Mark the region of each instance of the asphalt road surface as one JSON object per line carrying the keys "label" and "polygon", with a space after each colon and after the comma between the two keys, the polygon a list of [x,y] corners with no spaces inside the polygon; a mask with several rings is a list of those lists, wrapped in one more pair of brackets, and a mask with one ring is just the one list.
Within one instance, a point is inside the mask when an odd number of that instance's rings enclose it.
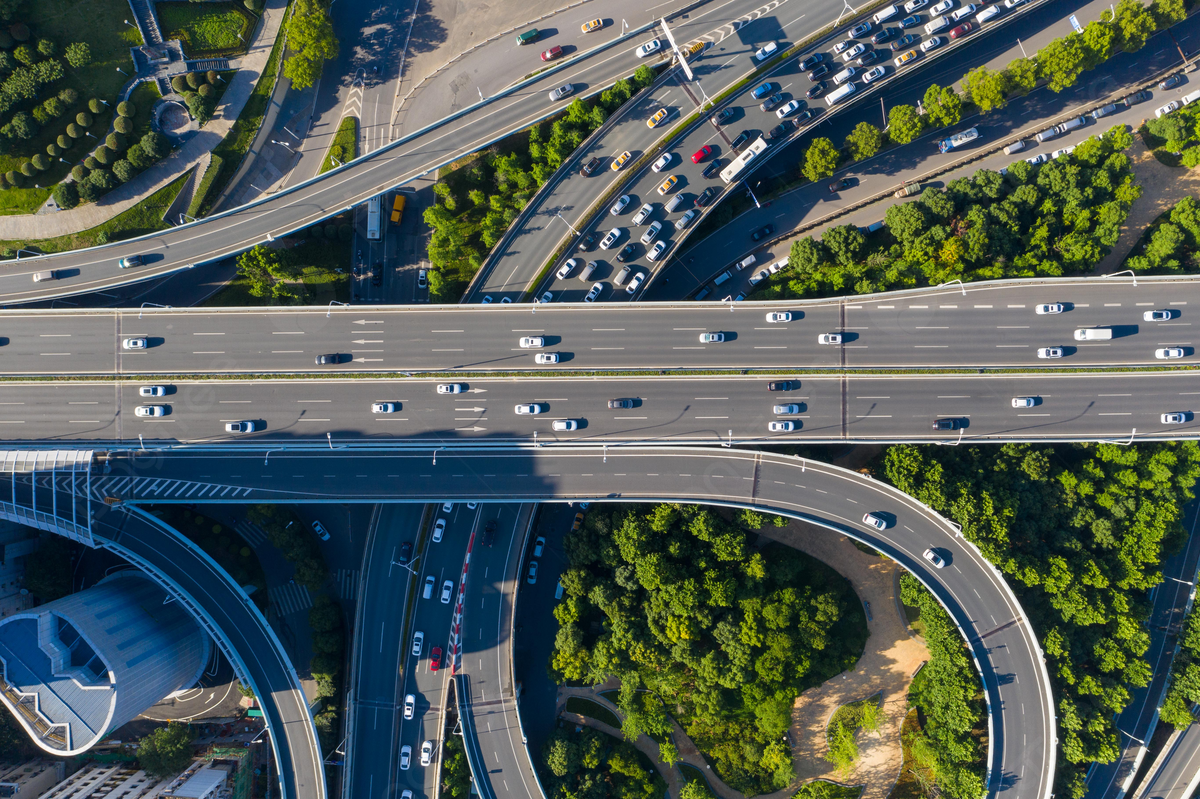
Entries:
{"label": "asphalt road surface", "polygon": [[[992,715],[993,762],[989,764],[989,790],[999,797],[1048,796],[1054,772],[1053,711],[1047,675],[1034,638],[1020,606],[993,567],[964,542],[951,525],[908,496],[862,475],[804,459],[735,450],[619,447],[608,451],[433,452],[432,462],[426,453],[363,455],[339,451],[309,454],[281,453],[267,466],[254,455],[190,452],[112,454],[107,475],[92,477],[93,486],[104,492],[130,477],[136,478],[122,496],[133,501],[146,501],[143,490],[154,484],[172,484],[171,500],[187,502],[188,486],[217,474],[233,488],[225,501],[348,502],[399,498],[415,501],[504,498],[525,501],[560,499],[690,501],[746,506],[809,520],[860,539],[893,558],[929,586],[964,630],[981,669]],[[449,622],[447,615],[419,616],[438,642],[437,621]],[[935,570],[921,554],[934,547],[948,565]],[[860,521],[864,512],[876,513],[888,523],[882,531]],[[435,691],[421,682],[426,669],[417,668],[418,688]],[[389,478],[362,481],[355,472]],[[429,560],[421,565],[422,574],[432,572]],[[436,596],[420,602],[439,604]]]}
{"label": "asphalt road surface", "polygon": [[1138,791],[1137,799],[1188,799],[1193,795],[1200,780],[1200,725],[1194,723],[1178,737],[1168,753],[1167,758],[1156,772],[1148,777],[1146,785]]}

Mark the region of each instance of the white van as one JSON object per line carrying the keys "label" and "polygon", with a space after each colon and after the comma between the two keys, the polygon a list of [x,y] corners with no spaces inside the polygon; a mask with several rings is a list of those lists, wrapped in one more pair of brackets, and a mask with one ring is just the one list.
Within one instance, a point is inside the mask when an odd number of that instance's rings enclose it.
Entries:
{"label": "white van", "polygon": [[1085,124],[1085,117],[1082,116],[1069,120],[1057,126],[1056,130],[1060,134],[1068,132]]}
{"label": "white van", "polygon": [[1181,100],[1182,105],[1187,105],[1197,100],[1200,100],[1200,90],[1197,90],[1182,97]]}
{"label": "white van", "polygon": [[1040,132],[1035,135],[1035,138],[1038,143],[1042,143],[1055,138],[1059,135],[1059,131],[1056,126]]}
{"label": "white van", "polygon": [[35,272],[32,277],[34,283],[46,281],[51,281],[57,279],[57,273],[53,270],[48,271]]}
{"label": "white van", "polygon": [[433,575],[427,576],[423,591],[423,598],[430,600],[435,583],[435,579]]}
{"label": "white van", "polygon": [[832,107],[856,91],[856,84],[851,82],[844,85],[830,93],[825,98],[828,106]]}
{"label": "white van", "polygon": [[1105,328],[1083,328],[1074,330],[1074,337],[1076,341],[1111,340],[1113,336],[1113,329]]}
{"label": "white van", "polygon": [[873,20],[876,25],[880,24],[898,15],[899,10],[897,5],[889,5],[873,15]]}
{"label": "white van", "polygon": [[1019,140],[1008,145],[1004,148],[1004,152],[1007,156],[1023,150],[1026,146],[1024,140]]}
{"label": "white van", "polygon": [[950,24],[950,21],[945,15],[932,20],[924,26],[927,34],[931,35],[947,28]]}
{"label": "white van", "polygon": [[756,260],[756,256],[752,254],[741,261],[736,265],[737,272],[747,267],[754,265]]}
{"label": "white van", "polygon": [[730,279],[732,275],[731,271],[727,270],[715,279],[714,284],[715,286],[719,286]]}
{"label": "white van", "polygon": [[847,68],[838,73],[834,77],[834,83],[839,86],[851,80],[856,75],[856,69],[853,67],[847,67]]}
{"label": "white van", "polygon": [[954,11],[952,15],[954,21],[960,21],[974,13],[979,9],[973,4],[969,4]]}
{"label": "white van", "polygon": [[985,9],[978,14],[976,18],[977,23],[981,24],[997,16],[1000,12],[1000,6],[993,6]]}

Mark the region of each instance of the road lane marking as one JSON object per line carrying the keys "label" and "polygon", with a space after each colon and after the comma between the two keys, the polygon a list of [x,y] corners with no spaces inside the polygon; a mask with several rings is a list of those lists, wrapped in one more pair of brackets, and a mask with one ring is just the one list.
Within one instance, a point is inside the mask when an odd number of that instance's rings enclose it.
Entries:
{"label": "road lane marking", "polygon": [[225,351],[193,351],[192,355],[193,354],[225,354]]}
{"label": "road lane marking", "polygon": [[71,337],[71,334],[39,334],[39,337]]}
{"label": "road lane marking", "polygon": [[1119,415],[1128,416],[1133,414],[1130,412],[1111,412],[1107,413],[1099,413],[1100,416],[1115,416]]}
{"label": "road lane marking", "polygon": [[976,304],[973,308],[980,309],[992,309],[994,305],[988,304]]}
{"label": "road lane marking", "polygon": [[446,330],[431,330],[431,333],[461,333],[465,331],[460,329],[452,330],[448,329]]}
{"label": "road lane marking", "polygon": [[929,305],[911,305],[907,307],[910,309],[928,309]]}
{"label": "road lane marking", "polygon": [[287,351],[271,351],[271,354],[301,354],[305,351],[301,350],[291,350]]}
{"label": "road lane marking", "polygon": [[223,332],[193,332],[193,336],[222,336],[226,334]]}
{"label": "road lane marking", "polygon": [[786,349],[788,346],[755,346],[754,349]]}
{"label": "road lane marking", "polygon": [[731,417],[726,416],[698,416],[694,419],[701,420],[710,420],[727,419]]}
{"label": "road lane marking", "polygon": [[436,349],[430,350],[433,352],[461,352],[465,350],[460,348],[458,349]]}
{"label": "road lane marking", "polygon": [[914,330],[915,329],[938,330],[946,330],[950,329],[949,326],[915,326]]}
{"label": "road lane marking", "polygon": [[272,335],[305,335],[304,331],[272,331]]}

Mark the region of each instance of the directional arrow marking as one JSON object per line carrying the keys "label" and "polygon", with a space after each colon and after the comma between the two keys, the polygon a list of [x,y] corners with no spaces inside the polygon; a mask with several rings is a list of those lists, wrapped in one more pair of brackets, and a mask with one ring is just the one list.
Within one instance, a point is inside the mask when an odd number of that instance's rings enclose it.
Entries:
{"label": "directional arrow marking", "polygon": [[360,325],[373,324],[384,324],[383,320],[356,320],[351,323]]}
{"label": "directional arrow marking", "polygon": [[488,391],[485,389],[477,388],[469,389],[467,393],[485,393]]}
{"label": "directional arrow marking", "polygon": [[472,408],[455,408],[456,412],[483,412],[487,410],[486,408],[478,407]]}
{"label": "directional arrow marking", "polygon": [[357,340],[353,340],[352,343],[358,344],[375,343],[383,343],[383,340],[366,340],[361,339]]}
{"label": "directional arrow marking", "polygon": [[357,362],[380,362],[384,359],[380,358],[374,358],[370,359],[364,358],[354,358],[353,360]]}
{"label": "directional arrow marking", "polygon": [[457,428],[455,430],[466,431],[481,431],[487,428],[476,426],[471,427]]}

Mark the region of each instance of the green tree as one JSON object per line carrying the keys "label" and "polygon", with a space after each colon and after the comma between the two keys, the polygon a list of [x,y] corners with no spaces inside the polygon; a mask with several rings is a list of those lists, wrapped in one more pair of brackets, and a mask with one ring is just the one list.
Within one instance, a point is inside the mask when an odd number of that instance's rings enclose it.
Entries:
{"label": "green tree", "polygon": [[963,78],[963,88],[968,98],[980,108],[981,112],[986,113],[1004,106],[1006,102],[1005,96],[1007,89],[1007,74],[1003,71],[998,72],[990,69],[986,66],[980,66],[969,71]]}
{"label": "green tree", "polygon": [[191,763],[193,755],[190,730],[186,725],[172,722],[165,727],[158,728],[140,740],[137,752],[138,762],[144,770],[153,776],[163,779],[175,776]]}
{"label": "green tree", "polygon": [[452,799],[468,799],[471,791],[471,777],[463,743],[463,739],[459,736],[453,735],[446,738],[443,749],[442,795],[448,796]]}
{"label": "green tree", "polygon": [[1184,0],[1153,0],[1149,9],[1151,15],[1158,29],[1164,29],[1184,20],[1186,13]]}
{"label": "green tree", "polygon": [[655,78],[655,70],[645,63],[638,67],[633,76],[632,81],[637,90],[650,86],[653,82]]}
{"label": "green tree", "polygon": [[833,175],[840,159],[840,154],[828,138],[814,138],[805,154],[802,172],[808,180],[815,182]]}
{"label": "green tree", "polygon": [[933,124],[940,126],[950,126],[958,123],[962,119],[961,99],[951,86],[944,88],[932,83],[927,89],[923,99],[924,106],[927,116]]}
{"label": "green tree", "polygon": [[69,65],[76,70],[84,67],[91,63],[92,58],[89,45],[85,42],[77,42],[68,45],[65,49],[64,55]]}
{"label": "green tree", "polygon": [[1117,34],[1111,23],[1100,21],[1093,21],[1086,26],[1081,34],[1084,56],[1084,68],[1090,70],[1098,66],[1109,58],[1113,52]]}
{"label": "green tree", "polygon": [[917,139],[923,130],[924,122],[923,117],[917,112],[916,108],[910,105],[895,105],[888,111],[888,135],[890,139],[898,144],[908,144]]}
{"label": "green tree", "polygon": [[1005,69],[1008,92],[1015,94],[1025,94],[1032,90],[1036,85],[1038,78],[1038,69],[1037,62],[1032,59],[1024,58],[1017,58],[1010,62]]}
{"label": "green tree", "polygon": [[1141,49],[1155,31],[1156,27],[1153,15],[1139,0],[1121,0],[1116,4],[1117,44],[1126,52],[1132,53]]}
{"label": "green tree", "polygon": [[1038,51],[1036,56],[1042,76],[1047,79],[1049,88],[1055,92],[1059,92],[1073,85],[1086,67],[1087,57],[1081,36],[1073,32],[1063,37],[1053,39]]}
{"label": "green tree", "polygon": [[56,52],[56,48],[55,44],[52,40],[43,38],[38,40],[37,45],[37,52],[42,56],[48,58],[54,56]]}
{"label": "green tree", "polygon": [[858,123],[851,133],[845,138],[845,145],[849,151],[851,158],[857,161],[876,155],[882,149],[884,138],[883,131],[867,122],[863,121]]}
{"label": "green tree", "polygon": [[294,13],[288,25],[288,41],[290,54],[284,63],[284,75],[290,79],[294,88],[303,89],[313,85],[320,76],[324,61],[337,57],[339,46],[330,19],[323,8],[309,13]]}

